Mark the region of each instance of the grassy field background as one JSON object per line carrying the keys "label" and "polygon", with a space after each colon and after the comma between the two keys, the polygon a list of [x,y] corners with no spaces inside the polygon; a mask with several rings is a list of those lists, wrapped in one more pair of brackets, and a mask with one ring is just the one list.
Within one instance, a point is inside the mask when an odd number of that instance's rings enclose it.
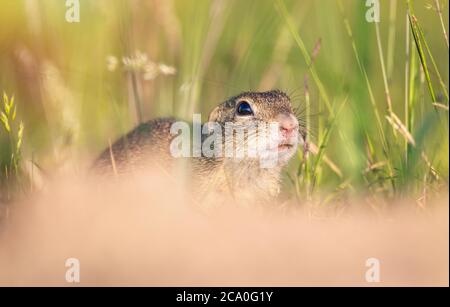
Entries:
{"label": "grassy field background", "polygon": [[30,193],[37,173],[80,170],[113,140],[142,121],[159,116],[175,115],[190,121],[193,112],[202,113],[204,119],[216,104],[241,91],[279,88],[291,95],[295,106],[300,108],[309,128],[312,153],[305,159],[301,151],[288,168],[285,178],[285,194],[302,201],[309,199],[324,206],[331,201],[363,194],[374,200],[408,197],[412,204],[425,207],[429,198],[448,194],[448,113],[449,47],[444,32],[448,32],[448,1],[386,1],[380,0],[380,23],[367,23],[365,1],[353,0],[290,1],[286,0],[222,1],[190,0],[168,1],[80,0],[80,23],[70,23],[65,20],[66,10],[65,1],[45,0],[40,1],[2,0],[0,6],[0,88],[5,94],[2,100],[3,118],[0,127],[0,197],[5,203],[17,193]]}

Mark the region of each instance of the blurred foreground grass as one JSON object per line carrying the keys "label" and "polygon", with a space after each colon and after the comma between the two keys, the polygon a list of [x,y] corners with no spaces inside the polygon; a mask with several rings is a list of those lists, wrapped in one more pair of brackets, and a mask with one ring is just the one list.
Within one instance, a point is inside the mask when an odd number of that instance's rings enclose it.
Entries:
{"label": "blurred foreground grass", "polygon": [[[428,198],[448,191],[448,104],[449,48],[443,32],[448,30],[448,1],[380,1],[380,23],[367,22],[365,1],[355,0],[328,1],[249,0],[243,1],[232,0],[222,1],[190,0],[166,1],[80,0],[80,23],[69,23],[65,20],[66,10],[65,1],[0,0],[0,88],[10,97],[14,94],[18,117],[25,124],[19,176],[33,176],[35,167],[50,173],[64,168],[79,169],[84,161],[91,159],[112,140],[134,127],[138,121],[171,114],[190,121],[193,112],[201,112],[204,118],[215,105],[230,96],[245,90],[282,89],[291,95],[295,105],[302,109],[309,128],[312,153],[305,159],[301,152],[288,168],[286,178],[286,193],[301,200],[309,199],[324,205],[331,201],[362,193],[372,198],[410,197],[420,206],[425,206]],[[14,163],[7,131],[0,126],[0,198],[8,200],[11,176],[5,172]],[[22,180],[22,192],[30,189],[28,180]]]}

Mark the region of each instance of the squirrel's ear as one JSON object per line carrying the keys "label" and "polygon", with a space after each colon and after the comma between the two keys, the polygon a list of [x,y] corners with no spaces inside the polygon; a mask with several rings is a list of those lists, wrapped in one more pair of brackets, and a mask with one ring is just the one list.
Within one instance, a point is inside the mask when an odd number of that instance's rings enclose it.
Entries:
{"label": "squirrel's ear", "polygon": [[208,118],[208,122],[217,122],[218,118],[219,118],[221,109],[220,106],[216,106],[218,107],[215,107],[211,113],[210,113]]}

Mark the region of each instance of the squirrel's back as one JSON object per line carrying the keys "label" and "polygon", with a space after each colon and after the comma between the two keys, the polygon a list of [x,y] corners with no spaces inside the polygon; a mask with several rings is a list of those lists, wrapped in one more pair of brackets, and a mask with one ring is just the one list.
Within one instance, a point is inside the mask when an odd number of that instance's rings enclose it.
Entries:
{"label": "squirrel's back", "polygon": [[121,173],[126,173],[132,170],[137,170],[141,169],[150,162],[163,163],[170,159],[170,143],[174,137],[170,133],[171,125],[177,120],[173,118],[158,118],[147,122],[140,125],[126,135],[122,137],[106,149],[94,163],[93,168],[97,171],[108,173],[114,172]]}

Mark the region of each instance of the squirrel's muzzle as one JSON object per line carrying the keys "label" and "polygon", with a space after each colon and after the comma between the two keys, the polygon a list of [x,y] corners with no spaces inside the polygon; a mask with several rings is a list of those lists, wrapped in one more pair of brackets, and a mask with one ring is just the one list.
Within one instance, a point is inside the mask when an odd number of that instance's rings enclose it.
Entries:
{"label": "squirrel's muzzle", "polygon": [[282,113],[278,115],[277,114],[276,120],[279,124],[279,128],[281,136],[286,139],[293,138],[293,137],[297,138],[298,134],[299,124],[297,119],[294,115],[286,113]]}

